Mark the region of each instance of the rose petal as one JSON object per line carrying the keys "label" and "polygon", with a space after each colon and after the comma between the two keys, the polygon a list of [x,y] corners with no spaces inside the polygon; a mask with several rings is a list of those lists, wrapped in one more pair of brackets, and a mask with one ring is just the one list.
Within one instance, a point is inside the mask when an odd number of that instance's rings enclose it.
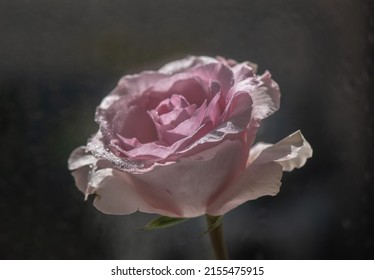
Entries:
{"label": "rose petal", "polygon": [[171,111],[160,116],[159,115],[159,120],[161,127],[163,127],[171,125],[171,127],[174,127],[188,118],[192,116],[196,109],[196,105],[194,104],[184,108],[177,108]]}
{"label": "rose petal", "polygon": [[254,77],[257,70],[257,65],[253,63],[249,62],[243,62],[232,67],[232,70],[234,74],[234,78],[236,83],[237,83],[245,79],[252,77]]}
{"label": "rose petal", "polygon": [[298,168],[304,165],[306,161],[312,154],[312,150],[308,142],[305,140],[300,131],[297,131],[276,144],[272,145],[261,144],[254,146],[251,150],[251,155],[248,162],[247,167],[235,183],[230,186],[217,197],[212,200],[207,212],[209,215],[222,215],[242,204],[249,200],[253,200],[259,197],[267,195],[275,196],[278,192],[281,184],[280,180],[282,176],[282,171],[289,171],[296,167]]}
{"label": "rose petal", "polygon": [[252,119],[256,120],[261,120],[269,116],[275,112],[279,109],[280,101],[280,93],[278,85],[272,80],[269,72],[265,72],[265,74],[260,77],[246,79],[234,85],[230,91],[229,96],[235,95],[235,92],[248,92],[251,96],[253,103]]}
{"label": "rose petal", "polygon": [[[199,77],[192,77],[192,78],[176,81],[169,90],[170,93],[173,93],[182,96],[187,100],[189,104],[196,104],[197,106],[201,106],[208,97],[208,93],[207,86],[201,81]],[[155,89],[157,89],[157,85],[156,84]]]}
{"label": "rose petal", "polygon": [[[145,109],[139,107],[133,106],[134,107],[127,108],[118,112],[113,120],[113,132],[122,136],[126,138],[136,138],[139,142],[144,143],[155,141],[158,139],[156,128],[151,117],[149,115]],[[141,126],[138,125],[141,124]]]}
{"label": "rose petal", "polygon": [[135,75],[127,75],[121,78],[118,83],[116,88],[108,95],[104,98],[98,108],[98,109],[105,110],[111,106],[118,100],[122,97],[128,95],[132,99],[139,97],[145,91],[150,88],[158,81],[163,79],[168,76],[161,73],[153,71],[145,71]]}
{"label": "rose petal", "polygon": [[138,210],[143,212],[150,213],[158,212],[163,215],[169,215],[174,214],[164,210],[155,209],[144,201],[133,188],[130,175],[123,172],[120,172],[110,168],[106,168],[94,172],[91,177],[89,191],[90,194],[96,194],[94,202],[95,207],[104,213],[109,214],[114,214],[118,215],[129,214],[138,211]]}
{"label": "rose petal", "polygon": [[[215,84],[217,84],[217,88],[214,90],[218,90],[217,91],[209,103],[207,108],[206,109],[204,119],[205,123],[207,120],[211,121],[214,127],[218,125],[222,118],[222,114],[225,109],[226,104],[225,103],[225,99],[221,93],[221,89],[219,84],[217,83],[211,83],[211,86]],[[214,92],[213,89],[212,92]]]}
{"label": "rose petal", "polygon": [[230,69],[222,64],[210,64],[197,67],[187,72],[176,74],[154,84],[150,97],[153,100],[152,105],[147,107],[148,110],[154,109],[161,101],[172,96],[172,94],[176,94],[184,96],[190,104],[195,104],[200,107],[205,100],[209,102],[213,97],[211,93],[211,89],[209,87],[212,81],[219,84],[219,86],[224,89],[221,90],[225,95],[231,85],[233,80],[232,75],[233,75]]}
{"label": "rose petal", "polygon": [[276,161],[282,165],[284,171],[291,171],[295,168],[299,168],[303,166],[306,162],[308,158],[312,157],[313,151],[309,143],[305,139],[300,131],[295,132],[274,145],[261,143],[257,144],[251,148],[251,153],[249,159],[249,163],[254,162],[260,164],[272,161]]}
{"label": "rose petal", "polygon": [[204,102],[201,107],[197,108],[194,112],[190,118],[186,119],[171,130],[165,132],[166,134],[169,132],[175,134],[186,136],[194,134],[194,133],[201,125],[205,115],[206,109],[207,107],[205,102]]}
{"label": "rose petal", "polygon": [[[204,135],[198,134],[195,135],[199,137],[191,137],[190,141],[192,144],[185,148],[175,153],[173,156],[175,158],[182,156],[189,156],[194,154],[199,153],[205,149],[215,146],[221,143],[226,140],[238,140],[244,144],[246,141],[245,136],[247,121],[248,115],[247,117],[248,111],[239,114],[214,129],[210,126],[208,126],[209,129],[202,134]],[[249,147],[242,147],[242,152],[246,152]],[[206,124],[211,124],[211,122],[207,122]]]}
{"label": "rose petal", "polygon": [[88,186],[88,179],[90,171],[91,168],[88,166],[84,166],[82,167],[77,169],[71,172],[71,173],[74,178],[75,184],[80,191],[84,194],[85,194]]}
{"label": "rose petal", "polygon": [[185,58],[168,63],[159,69],[158,72],[164,74],[172,74],[181,72],[197,66],[213,63],[217,62],[217,60],[213,58],[205,56],[189,56]]}
{"label": "rose petal", "polygon": [[215,198],[210,201],[210,205],[207,210],[207,214],[214,216],[218,216],[223,215],[231,210],[248,201],[256,199],[262,196],[269,195],[273,196],[278,193],[281,184],[280,180],[282,176],[282,167],[279,163],[270,162],[270,163],[258,165],[251,165],[244,171],[234,184],[229,187],[226,191],[220,194],[220,196]]}
{"label": "rose petal", "polygon": [[68,169],[72,171],[84,166],[90,165],[91,164],[95,164],[96,160],[97,161],[95,157],[91,154],[86,152],[86,148],[85,146],[81,146],[72,151],[68,160]]}
{"label": "rose petal", "polygon": [[145,170],[154,164],[151,160],[150,162],[139,161],[135,159],[131,159],[117,156],[106,147],[104,143],[104,138],[100,129],[95,135],[88,140],[87,145],[87,150],[93,154],[95,158],[99,160],[98,162],[105,162],[105,166],[113,166],[117,168],[125,171],[134,172],[140,172]]}
{"label": "rose petal", "polygon": [[98,160],[91,154],[86,152],[85,146],[80,146],[73,151],[70,156],[68,160],[68,170],[72,171],[72,175],[74,178],[75,184],[79,190],[83,193],[85,193],[88,185],[88,178],[90,170],[90,166],[95,165]]}
{"label": "rose petal", "polygon": [[228,93],[229,89],[233,86],[234,82],[233,72],[229,67],[224,64],[220,63],[213,63],[205,65],[192,69],[191,72],[192,74],[199,77],[203,80],[210,84],[213,81],[219,84],[221,89],[221,93],[225,95]]}
{"label": "rose petal", "polygon": [[251,97],[249,93],[247,92],[236,92],[234,95],[228,103],[223,114],[222,119],[221,121],[225,121],[235,117],[240,116],[247,125],[250,121],[252,116],[252,108],[253,102]]}
{"label": "rose petal", "polygon": [[238,141],[227,141],[211,149],[207,149],[201,153],[189,158],[184,158],[177,162],[167,165],[157,166],[151,171],[141,174],[133,175],[140,181],[134,181],[135,186],[143,198],[156,208],[169,210],[171,203],[175,203],[180,210],[172,216],[187,217],[194,217],[202,215],[206,213],[209,198],[218,190],[233,180],[243,167],[245,157],[242,152],[242,144]]}

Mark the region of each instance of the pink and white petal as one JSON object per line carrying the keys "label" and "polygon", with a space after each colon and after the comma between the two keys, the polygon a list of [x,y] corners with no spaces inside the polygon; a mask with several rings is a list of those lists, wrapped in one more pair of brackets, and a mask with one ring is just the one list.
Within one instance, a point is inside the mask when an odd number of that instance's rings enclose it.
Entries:
{"label": "pink and white petal", "polygon": [[272,80],[269,72],[265,72],[261,77],[244,79],[240,82],[235,84],[231,89],[228,96],[231,97],[237,92],[244,91],[249,93],[253,101],[253,105],[252,118],[255,120],[260,120],[264,119],[272,114],[278,110],[280,105],[280,93],[279,86]]}
{"label": "pink and white petal", "polygon": [[302,146],[293,148],[293,150],[291,154],[286,157],[276,161],[279,163],[283,166],[283,171],[291,171],[295,168],[300,168],[305,165],[306,162],[308,158],[312,157],[313,151],[309,143],[305,141]]}
{"label": "pink and white petal", "polygon": [[[206,84],[198,76],[194,76],[186,79],[175,81],[168,91],[171,93],[175,93],[178,95],[182,96],[187,100],[189,104],[195,104],[200,107],[206,99],[207,100],[209,96],[208,88]],[[157,89],[157,84],[154,88]]]}
{"label": "pink and white petal", "polygon": [[[242,112],[242,114],[239,114],[233,117],[219,126],[215,128],[212,127],[212,123],[210,122],[205,123],[206,130],[204,126],[202,130],[203,133],[197,133],[190,138],[190,145],[184,148],[183,145],[173,156],[188,156],[199,153],[205,149],[215,146],[227,140],[235,141],[234,140],[240,141],[244,145],[246,146],[242,148],[242,153],[245,153],[249,147],[247,149],[246,140],[246,133],[248,121],[248,112]],[[200,137],[194,137],[195,135]]]}
{"label": "pink and white petal", "polygon": [[245,79],[252,77],[254,77],[257,70],[257,65],[252,63],[247,62],[243,62],[232,67],[232,70],[234,74],[234,78],[236,83],[237,83]]}
{"label": "pink and white petal", "polygon": [[144,94],[148,99],[148,104],[142,106],[147,108],[149,110],[155,109],[163,100],[170,98],[175,94],[183,96],[190,104],[197,104],[199,107],[207,98],[208,100],[210,95],[209,92],[208,83],[200,77],[189,71],[175,74],[154,84],[151,90],[150,90]]}
{"label": "pink and white petal", "polygon": [[[119,145],[125,149],[123,150],[129,150],[133,148],[138,147],[143,144],[137,139],[135,138],[126,138],[118,134],[116,134],[116,137],[119,139],[112,139],[110,143],[115,142],[112,144],[116,144]],[[114,143],[117,142],[120,141],[120,143]],[[115,141],[116,140],[118,141]]]}
{"label": "pink and white petal", "polygon": [[157,82],[169,76],[153,71],[145,71],[139,74],[131,75],[127,75],[122,77],[119,81],[116,88],[113,89],[112,92],[103,99],[98,108],[98,109],[105,110],[112,106],[117,100],[126,95],[133,97],[130,99],[139,97],[142,93],[153,86]]}
{"label": "pink and white petal", "polygon": [[235,60],[230,58],[226,58],[221,56],[216,56],[216,59],[221,62],[231,67],[233,67],[239,63]]}
{"label": "pink and white petal", "polygon": [[282,176],[282,167],[279,163],[271,162],[266,164],[254,165],[250,165],[233,184],[217,197],[213,197],[207,210],[207,214],[215,216],[219,216],[224,214],[244,203],[250,200],[256,199],[260,197],[268,195],[272,196],[276,195],[279,191],[281,184],[280,180]]}
{"label": "pink and white petal", "polygon": [[100,129],[95,135],[88,140],[87,145],[87,150],[91,152],[98,160],[98,162],[105,162],[105,166],[112,166],[125,171],[134,172],[141,172],[153,164],[146,165],[144,161],[139,161],[118,156],[111,151],[105,146],[104,142],[104,138]]}
{"label": "pink and white petal", "polygon": [[255,111],[258,109],[260,117],[258,118],[263,119],[272,114],[279,109],[281,93],[278,85],[275,81],[271,79],[271,75],[269,71],[265,71],[265,72],[260,78],[264,85],[267,98],[262,98],[262,91],[255,91],[252,95],[253,103],[254,101]]}
{"label": "pink and white petal", "polygon": [[184,108],[178,108],[174,109],[171,111],[162,115],[158,116],[158,122],[163,126],[167,126],[174,127],[188,118],[191,117],[196,110],[196,105],[194,104]]}
{"label": "pink and white petal", "polygon": [[312,157],[312,150],[309,144],[302,135],[299,130],[274,145],[260,143],[251,148],[251,153],[245,170],[236,181],[218,196],[211,199],[211,203],[207,213],[211,215],[222,215],[242,204],[249,200],[253,200],[259,197],[268,195],[273,196],[278,193],[281,185],[281,179],[283,171],[289,171],[303,166],[308,158]]}
{"label": "pink and white petal", "polygon": [[[112,126],[113,128],[113,132],[122,136],[126,138],[135,138],[142,143],[148,143],[146,142],[156,141],[158,137],[155,125],[152,119],[145,109],[137,106],[132,106],[132,107],[124,109],[118,112],[117,113],[113,120]],[[140,122],[141,126],[138,126]]]}
{"label": "pink and white petal", "polygon": [[[221,88],[223,93],[226,94],[228,90],[232,85],[234,81],[232,72],[230,68],[224,64],[215,62],[215,63],[204,64],[194,67],[183,72],[178,73],[171,75],[166,79],[161,80],[154,84],[153,88],[154,92],[170,92],[175,93],[175,90],[171,90],[177,83],[179,90],[185,86],[190,84],[198,88],[199,92],[203,92],[208,98],[210,95],[209,90],[210,92],[209,86],[212,81],[217,81]],[[188,96],[181,94],[188,100],[190,104],[197,103],[190,101]],[[197,94],[192,94],[189,92],[185,92],[191,97]],[[202,98],[199,96],[195,96],[196,98]],[[201,93],[198,95],[202,95]]]}
{"label": "pink and white petal", "polygon": [[[206,142],[213,142],[220,141],[228,135],[238,135],[247,130],[247,127],[251,117],[251,107],[247,105],[251,104],[251,99],[246,93],[238,95],[238,102],[237,107],[238,105],[238,110],[233,112],[226,112],[226,118],[222,121],[224,122],[206,135],[199,139],[196,139],[196,142],[192,146],[196,146]],[[231,111],[230,110],[231,103],[229,104],[227,110]]]}
{"label": "pink and white petal", "polygon": [[86,147],[85,146],[81,146],[77,148],[73,150],[73,151],[70,155],[68,161],[68,168],[70,171],[75,170],[84,166],[89,166],[87,165],[95,164],[97,160],[91,153],[87,153],[86,151]]}
{"label": "pink and white petal", "polygon": [[[103,213],[119,215],[130,214],[139,211],[150,213],[154,213],[159,210],[153,208],[144,201],[133,188],[130,175],[126,173],[109,168],[96,171],[92,175],[90,181],[89,194],[96,194],[93,205]],[[166,211],[158,211],[163,215],[168,215],[173,214]]]}
{"label": "pink and white petal", "polygon": [[85,193],[87,188],[88,182],[88,178],[91,166],[96,165],[97,160],[91,153],[87,153],[85,146],[81,146],[73,150],[68,160],[68,170],[72,171],[72,175],[74,178],[75,184],[79,190],[83,193]]}
{"label": "pink and white petal", "polygon": [[212,63],[210,64],[204,65],[200,67],[195,68],[190,71],[192,74],[199,77],[208,83],[211,84],[212,81],[217,81],[221,89],[221,94],[226,95],[229,91],[229,89],[233,86],[234,82],[234,77],[231,68],[224,64],[220,63]]}
{"label": "pink and white petal", "polygon": [[74,178],[75,184],[78,189],[84,194],[86,193],[88,186],[88,180],[91,168],[88,166],[83,166],[71,172],[71,173]]}
{"label": "pink and white petal", "polygon": [[222,96],[219,91],[217,94],[213,95],[213,97],[209,103],[205,111],[204,120],[204,122],[211,121],[213,125],[213,126],[217,126],[222,120],[222,114],[224,110],[225,106],[225,101],[223,96]]}
{"label": "pink and white petal", "polygon": [[[188,100],[190,104],[196,104],[200,106],[204,100],[210,101],[212,97],[210,91],[209,86],[213,80],[214,81],[218,82],[221,88],[221,92],[226,95],[229,89],[233,84],[234,80],[232,71],[229,67],[221,63],[211,63],[209,64],[201,65],[183,72],[172,75],[165,79],[159,81],[153,85],[151,98],[157,99],[154,105],[147,108],[150,109],[154,109],[163,99],[167,98],[176,93],[183,96]],[[165,95],[167,92],[169,96]]]}
{"label": "pink and white petal", "polygon": [[149,88],[153,87],[153,84],[168,77],[167,75],[154,71],[144,71],[138,74],[130,75],[123,76],[119,81],[117,86],[119,91],[118,94],[141,94]]}
{"label": "pink and white petal", "polygon": [[175,128],[171,129],[170,132],[174,134],[178,134],[182,135],[187,136],[194,134],[197,130],[201,126],[204,119],[207,108],[207,105],[205,101],[201,106],[194,111],[191,117],[186,119],[182,122],[178,124]]}
{"label": "pink and white petal", "polygon": [[166,74],[172,74],[176,73],[181,72],[194,67],[211,63],[215,63],[218,61],[214,58],[205,56],[187,56],[186,58],[170,62],[165,65],[158,70],[159,73]]}
{"label": "pink and white petal", "polygon": [[247,125],[250,123],[252,115],[252,108],[253,102],[251,96],[247,93],[249,92],[239,91],[241,92],[236,92],[229,101],[222,116],[222,121],[226,121],[236,116],[240,116],[244,117],[245,115],[246,119]]}
{"label": "pink and white petal", "polygon": [[132,159],[148,161],[165,159],[167,157],[176,150],[178,142],[175,142],[173,145],[169,146],[161,145],[156,142],[149,142],[151,143],[146,143],[132,149],[133,150],[125,151],[124,153],[127,157]]}
{"label": "pink and white petal", "polygon": [[251,148],[250,158],[249,156],[248,164],[253,164],[251,163],[260,164],[265,163],[273,161],[280,163],[282,166],[284,171],[291,171],[295,168],[299,168],[303,166],[308,158],[312,157],[313,151],[310,145],[302,135],[301,131],[297,131],[275,144],[274,145],[261,143],[257,144]]}
{"label": "pink and white petal", "polygon": [[[224,186],[230,183],[238,173],[240,173],[246,160],[243,156],[241,143],[238,141],[225,141],[219,145],[188,158],[184,158],[172,164],[160,166],[156,166],[153,170],[142,174],[133,175],[139,180],[135,187],[142,192],[141,196],[156,208],[170,210],[164,206],[170,207],[173,203],[179,207],[179,213],[173,216],[186,217],[195,217],[205,214],[208,206],[208,199]],[[159,196],[164,193],[163,197]]]}

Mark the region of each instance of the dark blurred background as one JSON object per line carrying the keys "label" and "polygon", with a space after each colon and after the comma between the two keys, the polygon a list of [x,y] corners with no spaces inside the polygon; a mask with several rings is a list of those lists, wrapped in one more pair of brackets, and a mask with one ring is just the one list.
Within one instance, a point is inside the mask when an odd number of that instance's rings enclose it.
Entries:
{"label": "dark blurred background", "polygon": [[128,216],[103,215],[92,206],[92,201],[84,202],[67,169],[67,158],[74,148],[85,143],[87,138],[98,129],[93,119],[96,106],[115,85],[122,75],[158,68],[168,61],[190,55],[220,55],[241,61],[250,60],[259,64],[259,72],[269,69],[282,90],[282,102],[280,111],[264,121],[257,140],[276,142],[297,129],[301,130],[314,149],[314,156],[304,167],[284,176],[280,194],[275,197],[265,197],[245,204],[225,216],[225,232],[231,258],[236,259],[374,259],[373,113],[373,63],[374,25],[372,0],[282,0],[211,0],[106,1],[92,0],[0,0],[0,122],[1,126],[0,187],[0,259],[212,259],[207,236],[199,237],[205,230],[205,218],[196,218],[170,229],[148,232],[136,230],[156,216],[140,213]]}

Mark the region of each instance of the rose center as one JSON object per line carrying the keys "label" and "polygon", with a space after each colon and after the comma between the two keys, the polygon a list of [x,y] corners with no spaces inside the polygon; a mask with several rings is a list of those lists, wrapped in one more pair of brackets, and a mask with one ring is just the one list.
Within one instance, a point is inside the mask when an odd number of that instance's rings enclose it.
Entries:
{"label": "rose center", "polygon": [[160,128],[162,126],[167,126],[167,129],[174,127],[188,118],[192,115],[196,108],[195,104],[190,105],[186,98],[183,96],[174,94],[169,98],[165,99],[161,101],[157,107],[149,112],[155,122],[157,128]]}

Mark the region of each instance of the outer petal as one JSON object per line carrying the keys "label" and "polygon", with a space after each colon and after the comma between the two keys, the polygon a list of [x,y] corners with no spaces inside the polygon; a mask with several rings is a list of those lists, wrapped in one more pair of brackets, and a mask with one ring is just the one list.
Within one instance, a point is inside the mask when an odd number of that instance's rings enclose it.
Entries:
{"label": "outer petal", "polygon": [[172,216],[183,217],[195,217],[205,214],[210,197],[225,185],[229,184],[240,172],[243,168],[243,164],[245,159],[242,152],[242,144],[238,141],[226,141],[216,147],[212,148],[190,158],[184,158],[177,162],[167,165],[157,166],[152,170],[146,173],[133,175],[137,180],[132,181],[136,189],[141,194],[142,198],[155,208],[167,210],[171,209],[175,206],[179,207],[178,212]]}
{"label": "outer petal", "polygon": [[98,112],[100,115],[100,110],[105,110],[107,109],[124,95],[130,95],[133,99],[139,96],[145,91],[151,87],[157,82],[168,76],[157,72],[151,71],[145,71],[139,74],[131,75],[127,75],[121,78],[118,83],[116,88],[108,95],[104,98],[98,108]]}
{"label": "outer petal", "polygon": [[94,206],[105,214],[118,214],[116,215],[130,214],[139,210],[145,212],[149,212],[153,213],[157,211],[159,214],[166,215],[173,215],[173,213],[167,211],[156,209],[149,205],[138,195],[137,191],[133,189],[130,175],[126,173],[110,168],[106,168],[97,171],[93,173],[90,179],[89,194],[96,194],[94,202]]}
{"label": "outer petal", "polygon": [[73,171],[71,173],[74,178],[75,184],[80,191],[84,194],[85,194],[88,186],[88,179],[90,171],[90,167],[89,166],[85,166]]}
{"label": "outer petal", "polygon": [[107,166],[112,166],[117,168],[123,170],[131,172],[144,172],[142,171],[150,166],[145,166],[145,162],[132,159],[125,158],[119,157],[112,153],[109,149],[105,147],[104,142],[103,136],[100,129],[95,135],[88,140],[87,145],[87,150],[93,154],[95,158],[97,158],[100,162],[102,161],[107,163]]}
{"label": "outer petal", "polygon": [[96,158],[93,155],[86,153],[86,148],[85,146],[81,146],[73,150],[68,160],[68,169],[72,171],[87,165],[93,164],[96,162]]}
{"label": "outer petal", "polygon": [[211,63],[215,63],[219,61],[214,58],[205,56],[188,56],[188,57],[168,63],[159,69],[158,72],[164,74],[169,74],[181,72],[194,67],[196,66],[203,65]]}
{"label": "outer petal", "polygon": [[229,96],[233,95],[234,93],[239,91],[248,92],[252,98],[253,102],[253,107],[252,118],[255,120],[260,120],[264,119],[272,114],[278,110],[280,105],[280,92],[279,87],[276,82],[272,80],[269,72],[265,72],[262,76],[258,77],[250,78],[245,79],[234,85],[230,91]]}
{"label": "outer petal", "polygon": [[295,168],[299,168],[303,166],[308,158],[312,157],[313,151],[310,145],[303,136],[300,130],[290,135],[279,142],[273,145],[260,143],[251,148],[251,154],[249,158],[249,164],[253,163],[260,164],[268,162],[273,161],[280,163],[283,167],[283,171],[291,171]]}
{"label": "outer petal", "polygon": [[257,70],[257,65],[253,63],[249,62],[244,62],[233,66],[232,69],[232,70],[234,74],[235,81],[236,83],[248,78],[253,77],[254,77]]}
{"label": "outer petal", "polygon": [[98,160],[91,154],[87,154],[84,146],[80,146],[73,151],[70,156],[68,160],[68,169],[72,172],[77,188],[83,193],[85,193],[88,185],[88,178],[90,170],[90,165],[94,165]]}
{"label": "outer petal", "polygon": [[252,148],[247,167],[240,177],[227,190],[211,200],[207,213],[211,215],[222,215],[242,204],[247,201],[255,199],[262,196],[269,195],[273,196],[278,193],[281,184],[280,180],[282,176],[282,171],[289,171],[296,167],[298,168],[304,165],[307,159],[312,156],[312,150],[308,142],[305,139],[299,130],[276,144],[272,145],[260,144]]}

